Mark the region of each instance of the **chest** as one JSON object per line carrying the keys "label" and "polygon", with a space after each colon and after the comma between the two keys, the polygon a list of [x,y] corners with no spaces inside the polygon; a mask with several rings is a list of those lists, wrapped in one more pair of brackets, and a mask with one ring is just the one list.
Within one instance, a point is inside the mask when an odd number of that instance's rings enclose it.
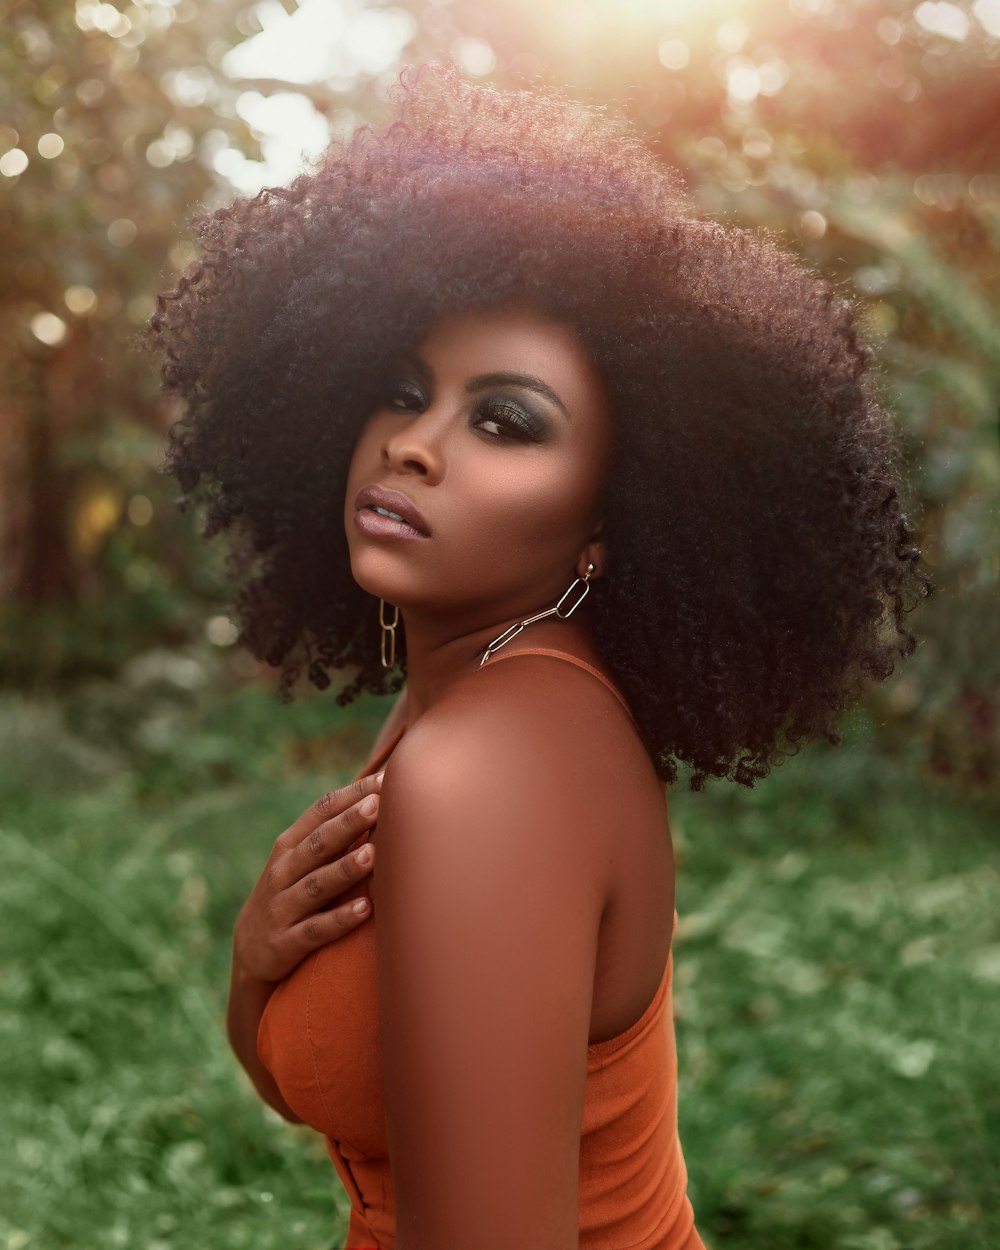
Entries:
{"label": "chest", "polygon": [[339,940],[315,951],[275,990],[262,1017],[258,1037],[259,1056],[272,1073],[290,1107],[307,1124],[368,1159],[387,1155],[378,1028],[376,941],[374,922],[368,921]]}

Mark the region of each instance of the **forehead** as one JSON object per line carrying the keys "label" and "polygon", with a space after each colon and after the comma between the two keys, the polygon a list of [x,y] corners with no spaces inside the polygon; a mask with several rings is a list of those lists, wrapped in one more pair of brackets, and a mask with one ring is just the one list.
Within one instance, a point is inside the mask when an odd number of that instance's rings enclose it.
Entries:
{"label": "forehead", "polygon": [[554,390],[571,413],[607,415],[608,402],[604,384],[574,328],[567,323],[555,321],[532,309],[516,306],[506,306],[499,308],[452,313],[435,324],[417,351],[431,365],[439,381],[463,380],[479,374],[509,370],[536,375]]}

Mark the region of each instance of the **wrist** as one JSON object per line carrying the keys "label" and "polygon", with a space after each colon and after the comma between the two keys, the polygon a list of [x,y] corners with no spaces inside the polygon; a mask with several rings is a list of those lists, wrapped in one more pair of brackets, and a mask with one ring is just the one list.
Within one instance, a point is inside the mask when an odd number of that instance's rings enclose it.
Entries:
{"label": "wrist", "polygon": [[262,978],[251,969],[242,964],[234,954],[231,970],[228,1000],[226,1012],[227,1030],[234,1049],[239,1053],[241,1049],[241,1040],[245,1034],[253,1036],[255,1048],[256,1028],[270,998],[279,982]]}
{"label": "wrist", "polygon": [[231,976],[232,981],[242,989],[266,989],[269,993],[277,983],[276,979],[264,977],[252,959],[248,959],[237,927],[234,936],[232,945]]}

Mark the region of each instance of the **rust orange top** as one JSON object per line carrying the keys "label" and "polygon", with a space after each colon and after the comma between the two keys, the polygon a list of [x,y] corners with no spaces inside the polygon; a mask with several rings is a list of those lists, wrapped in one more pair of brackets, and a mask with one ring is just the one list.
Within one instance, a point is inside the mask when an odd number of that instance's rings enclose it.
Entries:
{"label": "rust orange top", "polygon": [[[392,1250],[395,1243],[395,1218],[383,1103],[379,1044],[375,916],[344,937],[313,952],[274,991],[259,1025],[258,1052],[291,1109],[326,1138],[327,1148],[352,1203],[346,1250]],[[656,993],[639,1019],[616,1037],[589,1046],[580,1149],[580,1250],[704,1250],[686,1193],[687,1174],[677,1133],[677,1067],[671,999],[673,956],[670,952]],[[624,697],[596,668],[569,654],[540,647],[492,657],[490,664],[522,654],[549,654],[583,667],[608,686],[628,710]],[[392,741],[365,764],[362,776],[381,767],[405,732],[403,725]],[[344,897],[367,892],[362,881]]]}

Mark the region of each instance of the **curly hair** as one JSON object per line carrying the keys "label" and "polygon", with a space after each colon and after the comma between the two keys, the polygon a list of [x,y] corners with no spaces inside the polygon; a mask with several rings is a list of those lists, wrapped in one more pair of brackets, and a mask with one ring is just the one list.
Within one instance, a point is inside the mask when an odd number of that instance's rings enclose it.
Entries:
{"label": "curly hair", "polygon": [[205,502],[204,536],[232,527],[231,571],[242,575],[234,605],[242,645],[281,672],[280,694],[287,702],[303,665],[318,688],[343,680],[336,702],[400,689],[406,665],[388,675],[377,658],[377,601],[352,580],[341,511],[351,450],[384,385],[388,360],[420,343],[443,314],[515,301],[574,327],[608,389],[615,431],[606,482],[608,564],[588,603],[602,656],[628,697],[658,776],[675,782],[678,761],[690,766],[693,790],[713,775],[750,787],[808,738],[840,742],[835,725],[868,680],[884,680],[916,644],[903,618],[931,588],[897,495],[900,446],[876,393],[871,348],[861,339],[853,305],[767,236],[697,219],[675,174],[663,167],[624,121],[557,94],[471,84],[448,63],[404,71],[390,93],[392,119],[334,142],[314,171],[195,220],[204,253],[159,300],[149,329],[164,353],[163,386],[183,400],[184,413],[170,428],[162,471],[177,476],[182,507]]}

